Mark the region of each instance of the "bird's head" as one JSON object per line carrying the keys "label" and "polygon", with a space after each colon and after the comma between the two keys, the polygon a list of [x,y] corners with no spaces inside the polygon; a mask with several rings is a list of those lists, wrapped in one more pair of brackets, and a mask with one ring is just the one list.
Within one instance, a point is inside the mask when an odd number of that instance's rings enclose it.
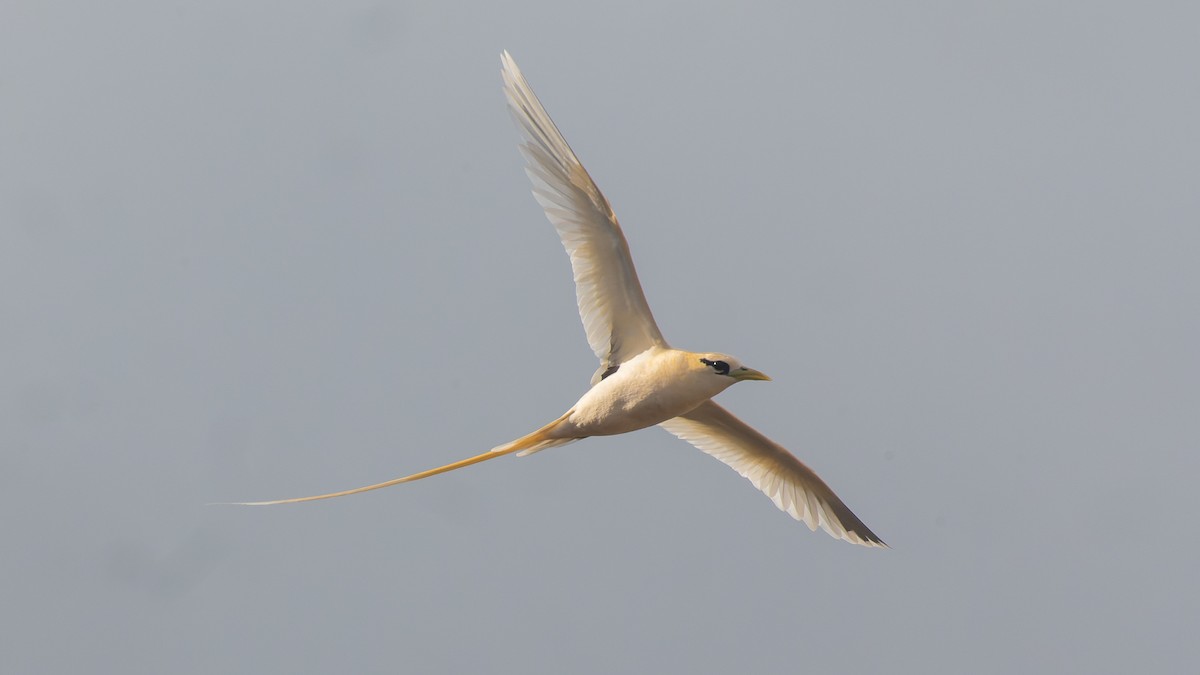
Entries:
{"label": "bird's head", "polygon": [[715,377],[723,378],[722,381],[728,386],[738,381],[749,380],[769,381],[771,378],[759,371],[742,365],[740,361],[734,357],[724,354],[709,353],[705,354],[697,354],[697,369]]}

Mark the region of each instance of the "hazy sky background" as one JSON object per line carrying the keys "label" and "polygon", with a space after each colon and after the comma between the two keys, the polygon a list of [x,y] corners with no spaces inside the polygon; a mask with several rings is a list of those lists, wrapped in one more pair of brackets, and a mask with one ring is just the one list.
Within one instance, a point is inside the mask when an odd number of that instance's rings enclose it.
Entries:
{"label": "hazy sky background", "polygon": [[[0,654],[9,673],[281,673],[1186,672],[1200,657],[1196,478],[1200,467],[1200,15],[1195,4],[1090,2],[673,4],[526,2],[416,4],[351,2],[0,2]],[[855,548],[794,522],[731,470],[658,429],[583,443],[344,500],[258,510],[203,506],[206,502],[298,496],[371,483],[466,457],[526,433],[559,415],[584,391],[596,365],[579,326],[567,257],[531,195],[501,91],[499,51],[509,49],[622,219],[651,305],[668,340],[682,348],[729,351],[776,380],[733,387],[720,402],[809,462],[893,550]]]}

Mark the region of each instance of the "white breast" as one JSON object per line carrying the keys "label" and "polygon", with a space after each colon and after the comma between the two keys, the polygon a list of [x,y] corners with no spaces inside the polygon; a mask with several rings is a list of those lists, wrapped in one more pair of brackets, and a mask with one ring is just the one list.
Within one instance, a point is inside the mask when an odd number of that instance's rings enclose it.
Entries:
{"label": "white breast", "polygon": [[585,436],[620,434],[654,425],[690,411],[734,382],[731,378],[719,376],[710,371],[693,367],[694,354],[674,349],[652,348],[620,366],[619,370],[598,383],[578,400],[568,421],[572,432]]}

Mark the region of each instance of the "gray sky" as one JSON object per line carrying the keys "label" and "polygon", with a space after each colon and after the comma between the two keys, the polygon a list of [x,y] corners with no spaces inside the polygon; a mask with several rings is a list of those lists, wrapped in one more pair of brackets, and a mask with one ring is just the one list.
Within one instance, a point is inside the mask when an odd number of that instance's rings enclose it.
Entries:
{"label": "gray sky", "polygon": [[[1199,658],[1195,480],[1200,440],[1200,11],[1182,3],[784,3],[746,7],[508,2],[465,7],[355,2],[8,2],[0,5],[0,502],[6,543],[0,559],[0,652],[11,673],[778,672],[1182,672]],[[811,464],[894,550],[865,550],[807,531],[726,467],[657,429],[587,442],[344,500],[262,510],[204,507],[205,502],[297,496],[375,482],[475,454],[553,420],[584,391],[595,366],[576,313],[567,257],[531,196],[500,89],[499,50],[509,48],[622,219],[648,297],[666,337],[679,347],[730,352],[776,380],[733,387],[720,401]]]}

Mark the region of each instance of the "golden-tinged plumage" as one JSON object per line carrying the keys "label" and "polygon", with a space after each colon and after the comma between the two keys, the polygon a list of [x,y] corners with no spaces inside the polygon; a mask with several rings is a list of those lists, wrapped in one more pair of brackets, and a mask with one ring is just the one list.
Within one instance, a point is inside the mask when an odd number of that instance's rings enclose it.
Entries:
{"label": "golden-tinged plumage", "polygon": [[580,313],[589,343],[601,363],[590,388],[566,413],[531,434],[468,459],[382,483],[344,491],[293,499],[241,503],[249,506],[304,502],[348,495],[417,480],[509,454],[525,455],[592,436],[620,434],[658,425],[733,468],[789,515],[844,541],[867,546],[886,546],[813,471],[783,448],[744,423],[710,399],[738,381],[771,379],[726,354],[679,351],[668,346],[652,315],[639,282],[625,238],[612,209],[551,120],[509,54],[502,53],[502,76],[509,109],[523,137],[522,150],[535,197],[558,233],[571,261]]}

